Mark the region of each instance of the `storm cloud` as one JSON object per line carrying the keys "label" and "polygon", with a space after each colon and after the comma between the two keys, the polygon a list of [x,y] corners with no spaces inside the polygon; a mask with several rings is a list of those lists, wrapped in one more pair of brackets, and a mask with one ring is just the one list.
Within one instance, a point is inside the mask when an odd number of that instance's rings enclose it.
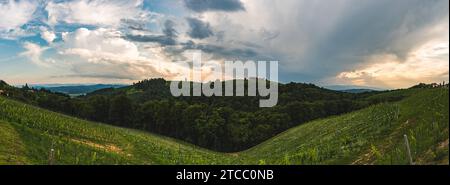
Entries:
{"label": "storm cloud", "polygon": [[137,42],[150,42],[159,43],[159,44],[164,46],[169,45],[176,45],[177,43],[176,37],[177,38],[178,37],[178,33],[175,28],[175,24],[174,22],[170,20],[166,20],[164,23],[163,34],[157,35],[153,34],[145,35],[138,35],[128,34],[124,37],[128,40],[129,40]]}
{"label": "storm cloud", "polygon": [[240,0],[184,0],[184,3],[187,8],[195,12],[217,11],[233,12],[234,11],[241,11],[245,10],[244,6]]}
{"label": "storm cloud", "polygon": [[[261,3],[257,1],[245,1],[246,13],[234,14],[227,14],[225,18],[221,15],[208,14],[204,20],[213,25],[214,30],[223,31],[225,35],[223,42],[250,42],[264,47],[257,50],[278,60],[280,65],[280,78],[284,81],[303,81],[317,83],[360,83],[364,85],[386,86],[386,84],[373,84],[374,80],[361,79],[361,81],[333,81],[343,72],[359,71],[374,63],[387,63],[388,59],[395,58],[395,63],[405,63],[418,64],[412,62],[411,55],[417,55],[417,50],[432,42],[438,45],[442,43],[448,43],[448,1],[442,0],[429,1],[425,2],[420,0],[398,0],[394,1],[386,0],[341,0],[329,2],[303,0],[286,0],[282,1],[265,1]],[[373,78],[380,78],[376,71],[383,66],[376,66],[363,71]],[[441,59],[428,63],[432,66],[440,66]],[[447,51],[443,56],[449,56]],[[377,57],[379,56],[394,56],[392,57]],[[398,77],[398,81],[405,81]]]}
{"label": "storm cloud", "polygon": [[238,60],[244,61],[249,60],[272,60],[273,58],[257,51],[255,48],[249,47],[229,47],[213,44],[206,44],[196,43],[192,41],[189,41],[185,43],[180,44],[183,46],[181,50],[199,50],[206,53],[211,54],[212,54],[214,59]]}
{"label": "storm cloud", "polygon": [[190,29],[187,33],[191,38],[202,39],[209,37],[213,35],[213,31],[211,29],[209,24],[202,21],[198,19],[194,18],[186,18],[187,21],[190,27]]}

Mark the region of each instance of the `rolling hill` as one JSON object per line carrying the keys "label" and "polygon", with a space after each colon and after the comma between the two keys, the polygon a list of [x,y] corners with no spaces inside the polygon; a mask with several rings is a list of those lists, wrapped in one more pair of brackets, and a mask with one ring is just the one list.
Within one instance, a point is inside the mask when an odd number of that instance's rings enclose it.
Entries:
{"label": "rolling hill", "polygon": [[177,140],[145,132],[117,127],[83,120],[42,109],[0,96],[0,164],[408,164],[403,135],[407,135],[410,141],[413,159],[416,164],[448,164],[449,113],[448,100],[448,88],[437,88],[433,89],[412,89],[395,91],[379,94],[379,96],[395,96],[400,93],[408,97],[398,102],[377,104],[364,109],[341,115],[313,121],[290,129],[260,144],[245,151],[234,153],[221,153],[208,150]]}
{"label": "rolling hill", "polygon": [[[397,96],[378,96],[381,92],[369,92],[356,94],[334,91],[318,87],[314,84],[296,83],[279,84],[279,96],[277,105],[269,108],[259,108],[259,100],[268,98],[261,96],[248,96],[238,97],[217,96],[209,97],[203,96],[175,97],[171,95],[169,86],[171,82],[163,79],[146,79],[125,87],[101,89],[83,96],[73,97],[60,93],[55,93],[45,89],[37,89],[26,86],[18,88],[4,84],[0,86],[2,93],[12,99],[49,110],[78,118],[111,125],[142,130],[174,138],[216,151],[227,152],[236,152],[248,149],[288,129],[316,119],[352,112],[378,103],[399,101],[406,96],[401,95]],[[247,84],[248,80],[234,80]]]}

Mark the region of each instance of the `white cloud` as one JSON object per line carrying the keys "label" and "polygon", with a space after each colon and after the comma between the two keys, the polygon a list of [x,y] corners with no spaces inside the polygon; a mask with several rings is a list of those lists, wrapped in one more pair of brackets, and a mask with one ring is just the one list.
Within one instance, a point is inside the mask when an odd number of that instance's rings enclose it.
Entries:
{"label": "white cloud", "polygon": [[63,43],[57,47],[60,54],[66,59],[71,61],[72,69],[77,75],[89,78],[122,79],[134,80],[155,77],[170,77],[172,74],[171,70],[168,70],[170,65],[164,57],[163,51],[152,48],[141,51],[139,47],[135,44],[122,38],[121,32],[111,29],[100,28],[95,30],[89,30],[85,28],[80,28],[73,32],[62,34]]}
{"label": "white cloud", "polygon": [[23,45],[23,47],[27,50],[19,54],[22,56],[28,57],[30,60],[32,62],[37,65],[45,67],[49,67],[49,62],[43,61],[41,60],[41,56],[44,51],[50,48],[46,47],[41,47],[40,45],[33,43],[29,42],[25,42]]}
{"label": "white cloud", "polygon": [[[190,79],[184,74],[189,74],[188,69],[173,62],[170,55],[165,52],[164,48],[159,46],[139,45],[124,39],[121,32],[111,29],[100,28],[95,30],[89,30],[85,28],[80,28],[73,32],[62,34],[62,43],[57,46],[58,53],[70,64],[71,69],[74,73],[71,77],[98,79],[102,79],[106,81],[113,79],[125,82],[133,82],[137,80],[162,77],[166,79]],[[193,55],[182,52],[190,57]]]}
{"label": "white cloud", "polygon": [[46,42],[50,44],[51,43],[56,39],[56,36],[54,32],[52,31],[47,30],[43,30],[41,33],[41,38],[45,40]]}
{"label": "white cloud", "polygon": [[101,28],[96,30],[89,30],[85,28],[81,28],[71,33],[63,33],[64,49],[64,54],[75,54],[86,57],[108,58],[133,59],[139,58],[139,52],[137,46],[133,43],[121,38],[121,33],[114,30]]}
{"label": "white cloud", "polygon": [[14,38],[18,36],[25,35],[26,31],[21,29],[20,27],[25,24],[32,19],[33,14],[36,10],[37,4],[31,1],[22,0],[20,1],[11,0],[7,1],[0,1],[0,37],[5,38]]}
{"label": "white cloud", "polygon": [[100,0],[96,1],[84,0],[74,0],[76,1],[61,2],[59,3],[49,2],[45,8],[48,13],[48,22],[51,26],[59,22],[63,22],[71,24],[75,23],[76,24],[95,25],[104,26],[116,26],[120,24],[122,20],[127,19],[136,19],[141,18],[146,15],[141,11],[141,7],[143,2],[142,0],[133,0],[129,1],[115,0]]}

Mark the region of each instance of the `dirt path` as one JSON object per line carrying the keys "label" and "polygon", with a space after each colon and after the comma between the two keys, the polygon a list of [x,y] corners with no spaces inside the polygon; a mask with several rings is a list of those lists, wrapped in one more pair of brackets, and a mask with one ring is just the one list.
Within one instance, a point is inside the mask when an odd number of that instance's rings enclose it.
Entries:
{"label": "dirt path", "polygon": [[115,145],[111,144],[103,144],[95,143],[90,141],[75,139],[71,139],[73,142],[89,146],[91,147],[100,149],[119,154],[124,154],[123,150],[119,147]]}

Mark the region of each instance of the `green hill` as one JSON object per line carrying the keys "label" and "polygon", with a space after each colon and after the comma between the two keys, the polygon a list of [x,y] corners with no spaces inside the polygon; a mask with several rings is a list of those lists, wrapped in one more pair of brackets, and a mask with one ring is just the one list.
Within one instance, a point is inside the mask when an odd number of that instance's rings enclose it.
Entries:
{"label": "green hill", "polygon": [[383,94],[383,96],[391,96],[396,93],[405,93],[411,96],[399,102],[380,104],[344,115],[315,121],[293,128],[243,153],[248,160],[264,159],[267,164],[408,164],[407,155],[404,142],[403,135],[408,135],[413,159],[418,164],[448,164],[449,113],[448,100],[448,89],[411,89]]}
{"label": "green hill", "polygon": [[56,113],[25,104],[0,96],[0,164],[187,164],[408,164],[403,135],[407,135],[409,139],[414,162],[418,164],[448,164],[449,113],[448,100],[448,89],[444,88],[437,89],[413,89],[389,92],[379,96],[395,96],[400,93],[409,96],[398,102],[380,104],[347,114],[310,122],[288,130],[257,146],[245,151],[236,153],[219,153],[204,149],[173,139],[140,131],[116,127],[87,121]]}

